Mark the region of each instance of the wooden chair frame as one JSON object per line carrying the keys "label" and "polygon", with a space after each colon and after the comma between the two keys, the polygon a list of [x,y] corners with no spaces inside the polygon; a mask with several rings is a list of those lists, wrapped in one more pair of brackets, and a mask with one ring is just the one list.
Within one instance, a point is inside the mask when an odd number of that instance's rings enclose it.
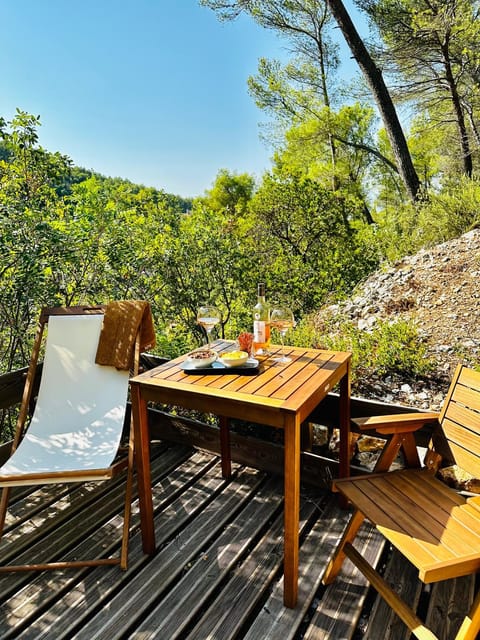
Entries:
{"label": "wooden chair frame", "polygon": [[[435,477],[442,458],[449,464],[456,464],[476,477],[480,477],[480,373],[459,365],[457,369],[440,413],[408,414],[355,419],[360,430],[373,429],[389,438],[373,474],[335,481],[334,486],[354,506],[354,512],[341,540],[323,576],[323,584],[329,584],[336,578],[346,556],[352,561],[416,637],[422,640],[433,640],[436,636],[355,548],[353,542],[364,519],[368,519],[418,570],[420,580],[427,583],[474,574],[480,570],[480,496],[464,497]],[[480,635],[480,591],[456,635],[456,640],[475,640]],[[413,432],[427,423],[436,422],[423,468],[420,468]],[[412,468],[388,472],[389,467],[402,446],[407,462]]]}
{"label": "wooden chair frame", "polygon": [[[124,453],[107,468],[95,470],[91,473],[86,471],[59,473],[54,472],[34,478],[12,478],[11,482],[4,480],[0,483],[3,489],[0,501],[0,540],[3,533],[9,500],[10,488],[19,484],[40,485],[46,482],[80,482],[110,479],[126,470],[126,483],[121,547],[119,557],[99,558],[88,560],[50,562],[22,565],[8,565],[0,567],[0,572],[36,570],[48,570],[118,564],[125,571],[128,563],[128,544],[133,490],[134,446],[134,438],[133,417],[130,417],[128,444]],[[30,407],[33,401],[32,394],[38,362],[44,338],[45,329],[51,316],[104,314],[106,306],[83,306],[44,308],[41,312],[28,370],[11,450],[11,455],[17,449],[26,433]],[[135,338],[134,353],[133,375],[138,374],[140,357],[140,330]]]}

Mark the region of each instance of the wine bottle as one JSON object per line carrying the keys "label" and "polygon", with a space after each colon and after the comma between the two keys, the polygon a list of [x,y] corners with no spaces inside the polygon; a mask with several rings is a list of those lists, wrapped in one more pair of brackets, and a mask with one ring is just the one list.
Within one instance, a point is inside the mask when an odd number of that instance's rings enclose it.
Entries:
{"label": "wine bottle", "polygon": [[268,353],[270,342],[270,310],[265,298],[265,283],[262,282],[258,284],[257,296],[257,303],[253,309],[253,344],[255,355],[265,355]]}

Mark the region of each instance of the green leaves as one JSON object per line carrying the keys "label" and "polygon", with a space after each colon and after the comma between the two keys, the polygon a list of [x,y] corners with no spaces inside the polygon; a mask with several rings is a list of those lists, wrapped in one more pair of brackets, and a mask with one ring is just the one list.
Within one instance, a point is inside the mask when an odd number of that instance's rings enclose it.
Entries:
{"label": "green leaves", "polygon": [[349,290],[360,278],[372,268],[375,261],[373,254],[364,248],[359,253],[362,243],[350,221],[359,217],[358,203],[344,199],[321,186],[319,182],[300,175],[279,172],[265,177],[252,202],[251,209],[255,219],[256,245],[262,256],[263,269],[269,274],[269,288],[303,314],[320,306],[327,296],[333,294],[338,295]]}

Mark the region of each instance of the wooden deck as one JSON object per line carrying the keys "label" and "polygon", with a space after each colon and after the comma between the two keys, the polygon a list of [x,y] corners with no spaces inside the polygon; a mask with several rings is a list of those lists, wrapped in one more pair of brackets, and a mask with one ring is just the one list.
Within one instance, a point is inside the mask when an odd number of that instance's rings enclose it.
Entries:
{"label": "wooden deck", "polygon": [[[134,508],[129,567],[125,573],[115,566],[53,572],[4,574],[0,575],[0,638],[62,639],[139,639],[225,640],[239,638],[252,640],[305,639],[309,640],[363,638],[365,615],[361,615],[368,591],[364,580],[348,561],[337,581],[326,589],[319,583],[325,564],[343,530],[349,512],[339,509],[335,496],[321,489],[302,490],[299,602],[295,610],[283,608],[282,571],[283,486],[281,477],[235,463],[231,480],[222,480],[218,456],[177,444],[159,443],[152,448],[152,466],[157,552],[152,558],[142,555],[136,504]],[[8,516],[8,527],[0,546],[0,562],[81,556],[84,551],[108,555],[120,542],[122,486],[111,483],[18,490]],[[370,638],[405,638],[409,636],[383,611],[370,620]],[[362,553],[372,561],[385,558],[383,541],[367,525],[361,539]],[[417,584],[415,578],[407,577],[408,589]]]}

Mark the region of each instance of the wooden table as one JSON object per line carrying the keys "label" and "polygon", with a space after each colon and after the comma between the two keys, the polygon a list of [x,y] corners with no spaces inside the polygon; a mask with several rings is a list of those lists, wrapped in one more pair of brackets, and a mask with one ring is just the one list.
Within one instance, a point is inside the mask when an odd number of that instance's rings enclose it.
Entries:
{"label": "wooden table", "polygon": [[[222,471],[227,476],[229,472],[228,418],[235,418],[284,429],[284,604],[293,608],[297,603],[298,577],[300,480],[300,432],[302,423],[335,385],[340,382],[340,478],[349,476],[350,388],[350,353],[286,347],[292,360],[289,364],[274,363],[271,358],[262,363],[262,371],[256,375],[235,375],[234,369],[230,375],[187,375],[180,367],[185,357],[178,358],[131,379],[132,405],[136,443],[136,454],[143,549],[145,553],[153,553],[155,549],[152,497],[150,479],[149,441],[147,401],[179,406],[221,416]],[[217,341],[213,345],[219,352],[232,346],[228,341]],[[272,352],[279,351],[280,347],[272,347]]]}

